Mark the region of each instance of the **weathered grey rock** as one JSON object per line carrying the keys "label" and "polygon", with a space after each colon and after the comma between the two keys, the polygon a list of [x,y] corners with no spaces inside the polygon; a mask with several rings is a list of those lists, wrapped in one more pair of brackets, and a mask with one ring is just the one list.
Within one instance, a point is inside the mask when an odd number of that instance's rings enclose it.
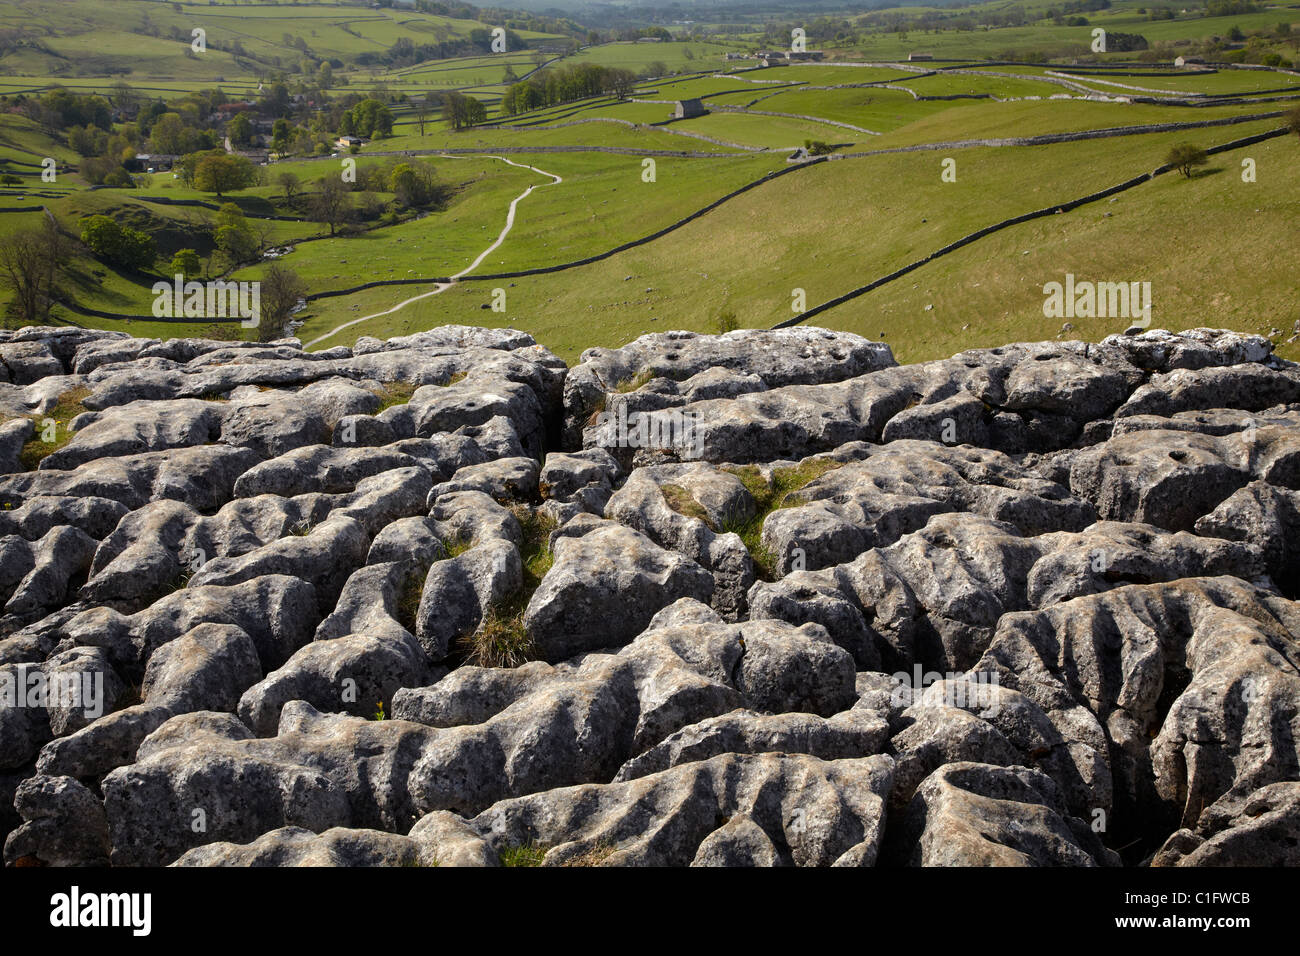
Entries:
{"label": "weathered grey rock", "polygon": [[442,861],[431,853],[425,853],[422,843],[410,837],[378,830],[332,828],[319,835],[301,827],[290,826],[273,830],[244,845],[226,842],[216,842],[187,851],[172,865],[180,867],[219,866],[246,867],[274,866],[401,867],[442,865]]}
{"label": "weathered grey rock", "polygon": [[519,546],[522,541],[522,532],[518,520],[512,512],[483,491],[453,491],[433,499],[429,512],[430,527],[444,544],[461,543],[480,543],[496,539],[503,540]]}
{"label": "weathered grey rock", "polygon": [[1209,821],[1212,835],[1207,837],[1187,829],[1181,829],[1173,834],[1152,860],[1152,866],[1201,866],[1212,867],[1235,866],[1264,867],[1293,866],[1300,862],[1300,782],[1290,781],[1261,787],[1241,806],[1239,813],[1226,819]]}
{"label": "weathered grey rock", "polygon": [[888,346],[853,335],[812,328],[795,328],[771,331],[742,330],[719,335],[702,335],[691,332],[669,332],[643,336],[620,349],[587,349],[565,380],[566,448],[577,448],[583,426],[606,395],[649,369],[660,376],[682,382],[711,369],[734,370],[759,377],[767,388],[842,380],[895,364]]}
{"label": "weathered grey rock", "polygon": [[1114,414],[1116,418],[1146,414],[1169,416],[1175,413],[1201,409],[1226,408],[1259,411],[1275,405],[1300,401],[1300,377],[1290,370],[1275,370],[1259,364],[1241,364],[1228,366],[1178,370],[1153,376],[1151,380],[1136,390]]}
{"label": "weathered grey rock", "polygon": [[1217,800],[1216,814],[1233,813],[1260,787],[1295,778],[1300,771],[1294,701],[1300,686],[1293,661],[1300,614],[1293,602],[1229,576],[1127,587],[1066,602],[1043,611],[1006,615],[977,670],[998,675],[999,684],[1019,691],[1039,704],[1065,736],[1109,753],[1117,821],[1142,819],[1144,836],[1165,826],[1193,828]]}
{"label": "weathered grey rock", "polygon": [[1085,822],[1069,815],[1050,777],[1023,767],[1003,768],[967,760],[944,764],[923,782],[910,803],[897,841],[905,853],[899,861],[914,866],[1095,866],[1116,865],[1119,859],[1106,849]]}
{"label": "weathered grey rock", "polygon": [[189,581],[190,588],[208,585],[231,586],[268,575],[287,575],[310,583],[316,594],[320,616],[329,612],[352,571],[363,564],[370,543],[362,526],[351,518],[340,515],[330,517],[320,525],[301,535],[293,535],[238,557],[218,558],[204,564]]}
{"label": "weathered grey rock", "polygon": [[36,764],[42,773],[67,775],[81,779],[92,779],[132,762],[143,739],[173,716],[196,711],[234,711],[242,692],[263,675],[252,638],[235,626],[203,623],[182,636],[159,647],[148,662],[141,690],[142,702],[114,712],[46,745]]}
{"label": "weathered grey rock", "polygon": [[[811,646],[830,647],[823,633],[771,623],[761,626],[699,625],[653,632],[614,658],[594,654],[577,672],[551,668],[556,676],[530,695],[480,724],[434,729],[400,719],[380,722],[320,714],[302,701],[284,706],[277,737],[250,740],[246,730],[193,714],[171,719],[140,745],[137,763],[109,773],[103,785],[116,863],[165,862],[198,843],[222,840],[245,842],[281,825],[298,825],[318,831],[331,826],[376,827],[402,831],[420,815],[439,808],[484,809],[502,797],[611,777],[634,750],[647,748],[684,725],[746,705],[745,696],[729,685],[727,675],[739,668],[739,684],[747,684],[738,635],[744,633],[751,655],[757,645],[771,645],[759,658],[757,687],[772,685],[761,677],[769,668],[794,672]],[[832,664],[837,674],[848,664],[848,689],[812,674],[807,687],[824,687],[841,699],[809,700],[807,689],[787,688],[792,696],[828,713],[853,699],[851,663],[843,655]],[[206,809],[207,833],[195,835],[188,823],[194,809]],[[393,707],[400,718],[402,706],[400,691]],[[492,671],[510,679],[511,670]],[[883,769],[888,758],[874,758]]]}
{"label": "weathered grey rock", "polygon": [[126,515],[114,530],[95,550],[88,581],[79,593],[83,600],[139,609],[178,586],[191,560],[186,544],[191,528],[199,519],[198,513],[183,502],[165,500],[150,503]]}
{"label": "weathered grey rock", "polygon": [[[4,615],[26,621],[34,620],[64,605],[85,578],[96,549],[96,542],[76,527],[54,527],[37,542],[28,542],[20,538],[5,538],[0,545],[0,598],[5,598]],[[20,572],[23,576],[10,587],[6,584]],[[29,553],[25,557],[21,553],[24,549]]]}
{"label": "weathered grey rock", "polygon": [[886,442],[905,440],[937,441],[946,444],[966,444],[986,446],[989,442],[991,416],[989,406],[968,391],[928,404],[923,404],[904,409],[889,419],[882,432],[882,440]]}
{"label": "weathered grey rock", "polygon": [[35,434],[35,424],[28,418],[17,418],[0,423],[0,474],[7,474],[23,470],[20,458],[23,447]]}
{"label": "weathered grey rock", "polygon": [[1112,335],[1103,340],[1102,346],[1121,349],[1135,365],[1145,370],[1157,372],[1168,372],[1174,369],[1261,363],[1271,360],[1272,342],[1264,336],[1243,334],[1223,329],[1197,328],[1175,333],[1161,329],[1149,329],[1134,335]]}
{"label": "weathered grey rock", "polygon": [[423,517],[409,517],[397,520],[387,525],[374,536],[366,559],[366,565],[398,563],[425,567],[446,554],[446,549],[431,519]]}
{"label": "weathered grey rock", "polygon": [[110,534],[129,510],[124,504],[104,498],[90,496],[80,497],[39,496],[29,498],[17,507],[0,510],[0,536],[16,535],[31,541],[40,539],[55,527],[66,526],[74,527],[97,540],[102,540]]}
{"label": "weathered grey rock", "polygon": [[398,689],[435,679],[443,670],[433,668],[421,648],[410,635],[381,632],[377,634],[350,633],[342,637],[316,641],[302,648],[284,665],[245,693],[239,705],[240,718],[261,737],[274,736],[285,705],[292,701],[306,701],[326,712],[347,713],[362,717],[372,717],[391,700]]}
{"label": "weathered grey rock", "polygon": [[114,708],[126,689],[101,648],[74,647],[51,656],[42,668],[46,684],[44,705],[52,735],[59,737],[83,728]]}
{"label": "weathered grey rock", "polygon": [[[499,854],[511,846],[535,845],[547,850],[542,865],[620,865],[667,866],[737,864],[751,865],[874,866],[884,830],[883,799],[890,787],[891,759],[883,755],[851,760],[822,761],[811,756],[787,754],[727,755],[686,764],[629,782],[576,786],[500,802],[467,824]],[[429,840],[434,821],[412,830]],[[432,853],[441,856],[442,839],[433,838]]]}
{"label": "weathered grey rock", "polygon": [[711,573],[714,585],[712,603],[722,613],[733,620],[747,609],[746,595],[756,576],[754,562],[740,537],[734,533],[718,533],[722,527],[743,525],[757,510],[752,497],[736,476],[701,463],[637,469],[605,506],[604,515],[644,534],[661,547],[683,554]]}
{"label": "weathered grey rock", "polygon": [[319,619],[315,589],[303,579],[281,575],[265,575],[231,586],[210,585],[185,587],[155,602],[149,608],[127,616],[104,606],[83,611],[57,626],[57,638],[71,644],[104,647],[115,670],[127,681],[142,681],[146,664],[158,648],[204,623],[231,624],[251,636],[264,672],[275,670],[299,647],[308,642]]}
{"label": "weathered grey rock", "polygon": [[407,404],[394,406],[376,416],[403,438],[428,437],[439,432],[453,432],[466,426],[482,426],[497,418],[509,419],[525,454],[540,458],[545,446],[545,409],[536,386],[492,376],[481,371],[457,383],[446,386],[426,385],[416,390]]}
{"label": "weathered grey rock", "polygon": [[353,491],[361,480],[394,469],[418,466],[418,460],[408,455],[386,449],[356,448],[334,448],[324,445],[311,445],[294,450],[248,469],[234,485],[232,496],[243,497],[265,494],[274,494],[286,497],[313,492],[340,494]]}
{"label": "weathered grey rock", "polygon": [[1156,430],[1189,431],[1218,436],[1222,436],[1268,425],[1279,425],[1292,428],[1300,425],[1300,405],[1279,405],[1255,413],[1232,408],[1214,408],[1177,412],[1171,415],[1147,414],[1136,414],[1115,419],[1111,424],[1113,436],[1137,431]]}
{"label": "weathered grey rock", "polygon": [[889,725],[874,712],[856,707],[828,718],[802,713],[765,714],[757,711],[740,710],[708,719],[679,730],[652,748],[624,764],[614,782],[639,778],[692,761],[705,760],[723,754],[784,753],[806,754],[824,760],[851,759],[881,753],[888,740]]}
{"label": "weathered grey rock", "polygon": [[345,415],[336,422],[332,430],[329,443],[337,447],[357,446],[376,447],[388,445],[399,440],[399,436],[395,429],[389,424],[369,415]]}
{"label": "weathered grey rock", "polygon": [[1211,512],[1198,519],[1194,525],[1196,533],[1246,543],[1260,550],[1268,574],[1285,595],[1294,599],[1300,596],[1300,492],[1277,488],[1261,481],[1253,481],[1228,497]]}
{"label": "weathered grey rock", "polygon": [[1238,436],[1217,437],[1201,434],[1167,430],[1120,434],[1101,444],[1083,450],[1073,457],[1070,472],[1071,490],[1094,503],[1101,518],[1151,523],[1170,530],[1190,530],[1196,520],[1250,481],[1251,473],[1245,466],[1247,450]]}
{"label": "weathered grey rock", "polygon": [[[826,472],[795,492],[763,522],[763,543],[775,557],[777,571],[785,575],[800,560],[804,569],[813,570],[849,561],[872,547],[883,547],[924,526],[934,513],[967,512],[1010,523],[1027,536],[1061,530],[1078,531],[1094,521],[1097,513],[1089,503],[1071,496],[1065,488],[1025,471],[1000,452],[968,447],[947,447],[936,442],[897,440],[885,446],[851,445],[839,449],[832,458],[845,463]],[[817,466],[815,458],[802,467]]]}
{"label": "weathered grey rock", "polygon": [[850,707],[855,697],[851,658],[828,642],[824,631],[812,626],[796,629],[772,621],[739,625],[686,623],[650,630],[616,655],[593,654],[555,667],[536,662],[518,670],[459,668],[429,688],[398,691],[393,710],[398,718],[429,719],[443,728],[412,774],[411,787],[425,810],[482,808],[506,796],[586,781],[611,779],[623,764],[688,725],[744,707],[782,712],[796,710],[827,716]]}
{"label": "weathered grey rock", "polygon": [[196,399],[181,399],[172,401],[140,401],[77,417],[73,436],[68,443],[47,455],[40,463],[40,469],[69,470],[98,459],[204,445],[216,440],[221,432],[224,409],[220,404]]}
{"label": "weathered grey rock", "polygon": [[[162,747],[143,755],[140,761],[107,774],[102,785],[115,865],[161,865],[172,861],[190,847],[216,841],[245,842],[268,830],[289,824],[320,831],[349,819],[348,797],[319,769],[294,760],[287,754],[268,754],[242,759],[254,742],[234,739],[210,726],[189,729],[189,747]],[[196,811],[201,813],[206,829],[198,833],[192,827]]]}
{"label": "weathered grey rock", "polygon": [[96,497],[113,500],[133,510],[152,500],[167,499],[182,501],[200,511],[213,511],[230,499],[238,478],[259,461],[258,456],[250,450],[209,445],[94,460],[68,471],[46,469],[0,478],[0,497],[17,504],[37,496]]}
{"label": "weathered grey rock", "polygon": [[514,544],[500,539],[492,539],[476,545],[455,556],[432,564],[425,579],[415,620],[415,635],[429,660],[437,662],[445,659],[459,641],[473,633],[493,609],[503,604],[507,597],[523,586],[523,571],[518,550]]}
{"label": "weathered grey rock", "polygon": [[527,456],[489,461],[461,468],[447,481],[434,485],[429,498],[430,505],[442,496],[458,492],[474,491],[483,493],[499,501],[529,501],[537,498],[539,469],[536,460]]}
{"label": "weathered grey rock", "polygon": [[1045,606],[1135,582],[1168,581],[1193,576],[1229,573],[1251,579],[1264,573],[1264,562],[1255,550],[1247,545],[1166,532],[1149,525],[1100,522],[1080,532],[1059,532],[1022,538],[1011,525],[961,513],[936,515],[920,530],[904,536],[887,548],[871,550],[851,562],[816,572],[795,572],[775,583],[757,582],[749,592],[750,617],[820,623],[865,666],[878,659],[886,671],[909,670],[915,662],[935,671],[965,671],[980,657],[1005,613]]}
{"label": "weathered grey rock", "polygon": [[262,671],[253,640],[243,631],[231,625],[209,623],[199,625],[180,638],[162,645],[150,658],[144,677],[141,693],[144,701],[168,705],[177,713],[196,711],[233,712],[244,690],[262,677]]}
{"label": "weathered grey rock", "polygon": [[318,626],[314,641],[301,648],[283,665],[245,693],[239,704],[240,717],[260,736],[274,735],[284,704],[294,700],[305,700],[322,712],[338,711],[368,718],[392,700],[398,688],[424,685],[438,678],[444,669],[434,668],[413,635],[414,621],[399,621],[405,614],[403,603],[420,580],[420,566],[395,562],[369,565],[356,571],[347,581],[335,611]]}
{"label": "weathered grey rock", "polygon": [[[221,865],[497,865],[506,849],[532,843],[551,865],[659,863],[705,866],[904,863],[1112,864],[1120,847],[1127,862],[1184,865],[1291,860],[1300,774],[1295,546],[1300,505],[1300,373],[1262,338],[1209,329],[1016,344],[900,367],[880,343],[817,329],[647,336],[619,350],[590,350],[573,370],[523,332],[454,327],[306,353],[299,341],[148,340],[67,327],[0,331],[0,821],[12,862]],[[33,428],[74,390],[88,390],[67,442],[32,473],[13,470]],[[519,668],[470,667],[485,625],[522,640]],[[76,683],[80,698],[48,692]]]}
{"label": "weathered grey rock", "polygon": [[108,866],[111,847],[103,804],[93,792],[70,777],[37,775],[27,779],[16,789],[15,806],[25,822],[5,840],[4,853],[5,864],[12,866],[22,861],[26,865],[73,866]]}
{"label": "weathered grey rock", "polygon": [[66,369],[45,341],[34,340],[30,341],[11,341],[0,344],[0,381],[20,385],[28,385],[48,376],[64,375]]}
{"label": "weathered grey rock", "polygon": [[640,633],[656,612],[684,596],[708,602],[714,588],[710,573],[683,555],[663,550],[642,534],[612,522],[579,515],[558,532],[553,543],[554,563],[527,605],[523,621],[540,657],[555,662],[583,651],[623,645]]}
{"label": "weathered grey rock", "polygon": [[[583,445],[608,448],[618,458],[632,440],[660,456],[746,463],[799,459],[855,441],[880,441],[891,419],[906,414],[896,431],[904,436],[939,425],[939,433],[922,436],[943,441],[945,417],[968,427],[969,435],[952,434],[955,442],[986,440],[1003,452],[1049,451],[1069,446],[1082,432],[1088,412],[1117,403],[1143,382],[1145,375],[1118,346],[1103,347],[1081,342],[1043,342],[964,352],[950,358],[911,366],[887,367],[826,384],[785,385],[760,392],[635,413],[583,412],[599,399],[599,393],[583,402],[566,384],[566,421],[569,435],[581,432]],[[1069,377],[1053,388],[1047,376],[1054,364],[1071,371]],[[989,420],[976,423],[968,394],[985,406]],[[947,413],[931,420],[916,408],[942,403]],[[580,367],[569,374],[570,384],[579,378]]]}
{"label": "weathered grey rock", "polygon": [[21,662],[0,667],[0,763],[0,769],[17,768],[29,763],[42,746],[51,736],[48,717],[40,694],[44,679],[43,663]]}
{"label": "weathered grey rock", "polygon": [[616,460],[603,449],[590,449],[582,452],[566,453],[554,452],[547,455],[539,476],[539,492],[542,498],[569,501],[581,490],[593,487],[609,491],[622,472]]}
{"label": "weathered grey rock", "polygon": [[276,390],[235,395],[226,409],[221,429],[221,441],[231,445],[254,448],[263,458],[271,459],[299,447],[330,443],[337,422],[345,416],[371,414],[379,408],[380,398],[374,393],[341,380],[319,380],[296,392]]}

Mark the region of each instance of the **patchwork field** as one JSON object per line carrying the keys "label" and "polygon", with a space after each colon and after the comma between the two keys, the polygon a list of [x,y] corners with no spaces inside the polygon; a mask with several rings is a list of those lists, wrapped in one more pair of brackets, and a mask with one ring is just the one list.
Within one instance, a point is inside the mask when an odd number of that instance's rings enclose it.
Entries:
{"label": "patchwork field", "polygon": [[[1042,24],[972,32],[944,29],[917,39],[869,31],[822,62],[765,68],[723,57],[767,45],[759,34],[718,34],[657,42],[593,39],[566,21],[511,21],[514,49],[402,62],[397,51],[483,39],[494,23],[405,10],[334,5],[176,4],[68,1],[0,56],[0,95],[14,106],[0,115],[0,169],[17,179],[0,189],[0,237],[32,228],[46,209],[73,240],[87,216],[104,215],[152,237],[159,258],[151,269],[121,268],[73,242],[66,291],[51,313],[55,320],[162,336],[212,331],[206,322],[147,322],[156,282],[178,250],[194,248],[206,275],[258,281],[273,261],[303,283],[293,333],[316,348],[454,323],[515,327],[538,335],[569,361],[591,344],[614,344],[657,328],[769,327],[893,273],[984,227],[1121,183],[1161,166],[1172,146],[1186,142],[1204,148],[1280,128],[1300,97],[1300,74],[1284,68],[1177,70],[1167,61],[1105,57],[1069,64],[987,63],[1022,40],[1084,42],[1089,29]],[[1275,336],[1287,355],[1299,316],[1289,296],[1288,227],[1296,211],[1297,141],[1281,137],[1217,156],[1191,178],[1170,172],[1103,202],[1003,229],[818,315],[820,323],[885,339],[907,360],[931,359],[969,344],[1058,334],[1041,313],[1043,284],[1066,272],[1151,281],[1157,324],[1217,324]],[[219,146],[224,127],[194,111],[215,95],[259,101],[273,80],[301,98],[286,120],[316,137],[316,155],[271,155],[250,184],[219,198],[167,170],[134,173],[131,186],[92,187],[68,134],[20,105],[57,88],[115,105],[128,96],[208,125]],[[386,183],[352,198],[375,213],[336,234],[315,212],[314,197],[354,159],[360,174],[388,176],[398,163],[425,163],[444,199],[426,208],[406,208]],[[511,83],[598,68],[628,71],[631,86],[507,113]],[[366,138],[355,157],[336,149],[325,103],[385,102],[392,132]],[[1089,23],[1187,44],[1221,27],[1215,19],[1146,21],[1127,0],[1093,15]],[[232,261],[217,252],[218,207],[236,205],[269,259]],[[462,130],[419,101],[458,92],[479,99],[484,115]],[[273,72],[291,56],[315,69],[338,63],[330,89],[312,85],[304,72]],[[27,0],[0,3],[0,26],[17,30],[37,13]],[[177,32],[201,21],[216,49],[194,55]],[[1229,19],[1242,29],[1299,15],[1282,7]],[[1117,322],[1081,318],[1071,334],[1103,337]],[[673,118],[676,102],[698,97],[703,115]],[[809,142],[831,151],[832,161],[804,165]],[[900,65],[918,47],[941,60]],[[54,183],[39,176],[46,156],[60,166]],[[1255,182],[1242,182],[1240,160],[1255,160]],[[1063,139],[1034,146],[1009,143],[1029,136]],[[119,117],[108,132],[134,135]],[[570,34],[522,27],[556,25]],[[113,58],[130,49],[129,67]]]}

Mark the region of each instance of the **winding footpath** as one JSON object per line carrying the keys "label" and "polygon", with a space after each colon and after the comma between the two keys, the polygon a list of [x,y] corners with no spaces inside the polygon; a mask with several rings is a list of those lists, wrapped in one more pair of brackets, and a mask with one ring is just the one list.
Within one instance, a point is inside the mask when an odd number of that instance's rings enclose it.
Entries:
{"label": "winding footpath", "polygon": [[530,185],[510,203],[504,226],[493,242],[486,248],[465,268],[450,277],[450,281],[436,284],[432,290],[407,299],[388,309],[345,322],[305,344],[304,348],[309,349],[347,328],[372,319],[394,313],[414,302],[439,294],[454,285],[457,280],[476,269],[484,259],[499,247],[509,234],[514,224],[517,206],[537,188],[548,185],[558,185],[564,181],[561,176],[530,165],[516,162],[504,156],[490,156],[509,165],[529,170],[551,178],[553,182]]}

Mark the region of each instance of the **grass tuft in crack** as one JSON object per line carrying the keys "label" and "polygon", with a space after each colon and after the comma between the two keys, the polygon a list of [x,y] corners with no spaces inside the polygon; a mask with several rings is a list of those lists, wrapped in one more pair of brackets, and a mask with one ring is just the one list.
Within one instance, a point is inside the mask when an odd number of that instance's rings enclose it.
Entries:
{"label": "grass tuft in crack", "polygon": [[840,467],[843,463],[828,459],[811,459],[791,467],[774,469],[771,473],[771,481],[766,480],[758,467],[751,465],[723,468],[739,479],[756,503],[757,509],[752,516],[730,516],[723,521],[722,531],[735,533],[741,538],[754,561],[759,575],[763,580],[772,581],[776,576],[776,557],[762,541],[762,529],[767,516],[776,510],[802,503],[798,492],[815,480],[830,471]]}
{"label": "grass tuft in crack", "polygon": [[377,414],[391,407],[407,404],[410,400],[418,386],[413,382],[395,381],[383,384],[383,388],[372,390],[380,399],[380,405],[373,414]]}
{"label": "grass tuft in crack", "polygon": [[516,505],[511,509],[523,532],[520,553],[523,575],[523,587],[505,601],[490,608],[464,649],[466,663],[486,667],[515,667],[535,658],[535,649],[524,624],[524,616],[529,600],[554,562],[548,539],[557,526],[554,520],[525,505]]}
{"label": "grass tuft in crack", "polygon": [[715,532],[719,530],[715,525],[706,509],[696,501],[687,489],[679,485],[668,483],[659,487],[669,507],[676,512],[685,516],[699,519]]}
{"label": "grass tuft in crack", "polygon": [[630,378],[622,381],[616,386],[615,391],[619,393],[629,393],[639,389],[655,378],[659,376],[659,372],[651,366],[640,371]]}
{"label": "grass tuft in crack", "polygon": [[[67,444],[74,435],[68,424],[75,417],[87,411],[82,403],[91,393],[88,388],[80,387],[63,392],[59,395],[55,405],[44,415],[34,416],[35,434],[23,447],[20,453],[20,465],[25,470],[35,470],[45,457]],[[43,437],[46,431],[42,424],[52,419],[54,435],[53,441],[45,441]]]}
{"label": "grass tuft in crack", "polygon": [[545,855],[546,849],[531,843],[521,845],[512,845],[504,847],[499,853],[499,859],[503,867],[539,867]]}

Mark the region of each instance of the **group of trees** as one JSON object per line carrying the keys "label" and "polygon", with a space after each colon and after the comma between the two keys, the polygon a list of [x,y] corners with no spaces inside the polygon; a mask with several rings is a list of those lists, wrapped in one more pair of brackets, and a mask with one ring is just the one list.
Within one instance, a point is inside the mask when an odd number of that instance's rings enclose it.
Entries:
{"label": "group of trees", "polygon": [[442,118],[456,131],[482,122],[487,118],[486,106],[476,98],[455,92],[451,92],[442,97]]}
{"label": "group of trees", "polygon": [[341,115],[337,129],[340,135],[355,135],[368,138],[391,136],[393,127],[393,115],[388,106],[378,99],[372,97],[361,100]]}
{"label": "group of trees", "polygon": [[[370,220],[382,215],[384,204],[377,194],[392,193],[395,210],[438,208],[445,204],[451,193],[450,187],[441,181],[431,163],[417,158],[358,166],[356,183],[345,183],[338,177],[328,176],[318,182],[314,191],[304,194],[308,213],[313,220],[328,226],[331,237],[342,226],[357,219]],[[302,185],[295,174],[285,172],[278,181],[288,200],[302,192]]]}
{"label": "group of trees", "polygon": [[1263,5],[1250,2],[1250,0],[1209,0],[1206,4],[1206,17],[1232,16],[1252,13],[1263,12],[1265,8]]}
{"label": "group of trees", "polygon": [[130,270],[141,271],[153,265],[157,255],[155,240],[146,233],[121,224],[106,215],[95,215],[81,219],[81,241],[98,257],[108,262]]}
{"label": "group of trees", "polygon": [[[14,327],[45,323],[50,320],[50,310],[60,297],[60,287],[66,268],[68,242],[53,219],[47,217],[39,225],[13,232],[0,239],[0,287],[10,295],[3,324]],[[260,341],[270,341],[283,335],[286,323],[300,299],[306,295],[306,285],[297,274],[274,262],[265,271],[260,280],[260,321],[256,334]],[[106,249],[116,256],[143,261],[146,251],[152,256],[152,240],[135,230],[119,226],[105,216],[93,216],[81,221],[82,239],[96,254],[107,256]],[[190,279],[199,276],[202,263],[194,249],[177,250],[169,265],[169,272]],[[238,335],[238,330],[228,326],[212,328],[225,337]]]}
{"label": "group of trees", "polygon": [[613,95],[623,100],[632,94],[637,81],[636,74],[626,69],[606,67],[595,64],[577,64],[546,70],[508,88],[502,99],[502,112],[509,116],[542,107],[555,105],[591,96]]}

